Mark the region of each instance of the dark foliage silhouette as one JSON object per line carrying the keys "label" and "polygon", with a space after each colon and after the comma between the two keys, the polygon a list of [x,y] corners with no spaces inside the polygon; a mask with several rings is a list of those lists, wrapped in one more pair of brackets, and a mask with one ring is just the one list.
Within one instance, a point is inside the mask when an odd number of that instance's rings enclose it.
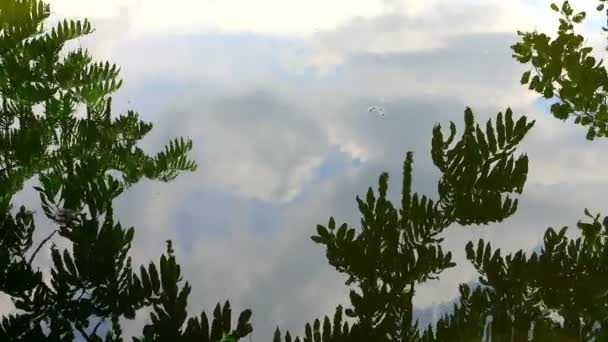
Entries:
{"label": "dark foliage silhouette", "polygon": [[[521,251],[502,257],[500,250],[492,251],[491,243],[480,240],[476,246],[471,241],[466,247],[467,257],[480,273],[479,284],[473,291],[466,285],[460,285],[461,298],[453,313],[445,315],[437,324],[434,335],[430,327],[425,332],[428,341],[479,341],[485,336],[491,336],[493,341],[568,341],[608,341],[608,278],[606,274],[608,263],[608,250],[606,246],[608,219],[604,218],[600,224],[600,215],[592,216],[586,208],[585,215],[594,221],[578,223],[580,237],[572,240],[566,236],[567,226],[557,232],[551,227],[546,231],[540,253],[533,253],[528,257]],[[575,33],[574,26],[584,21],[586,12],[575,13],[568,1],[563,1],[561,5],[551,4],[552,10],[561,14],[557,37],[552,40],[548,35],[536,32],[517,32],[523,40],[512,46],[514,58],[523,64],[531,62],[533,68],[522,75],[521,83],[554,102],[550,110],[556,118],[564,120],[574,116],[574,123],[589,127],[585,138],[607,137],[606,68],[591,55],[592,48],[584,45],[584,37]],[[597,11],[608,10],[604,0],[599,0]],[[559,323],[550,317],[553,312],[564,320]]]}
{"label": "dark foliage silhouette", "polygon": [[[581,238],[570,239],[566,236],[567,226],[556,232],[552,227],[545,232],[543,248],[538,254],[534,252],[528,258],[522,251],[502,257],[500,249],[492,251],[491,243],[479,240],[476,246],[471,242],[466,246],[467,257],[480,273],[480,285],[472,293],[468,286],[461,285],[461,298],[453,313],[445,315],[438,323],[435,338],[430,330],[426,334],[432,338],[428,340],[455,341],[481,340],[484,333],[498,341],[527,340],[530,335],[533,341],[589,340],[602,341],[608,339],[607,321],[608,317],[608,247],[608,217],[599,222],[599,214],[594,217],[584,210],[593,222],[578,222]],[[549,317],[553,311],[563,317],[563,323],[558,324]],[[491,315],[491,322],[486,322]]]}
{"label": "dark foliage silhouette", "polygon": [[[320,225],[313,240],[327,245],[327,257],[337,269],[350,275],[349,284],[357,280],[362,287],[363,297],[351,290],[351,299],[358,319],[348,338],[353,341],[483,341],[489,338],[493,341],[572,341],[608,340],[606,331],[608,315],[606,267],[608,263],[608,251],[605,247],[607,218],[600,225],[598,216],[592,217],[586,209],[585,214],[593,219],[592,223],[578,222],[583,237],[572,240],[565,237],[566,227],[557,233],[550,227],[546,232],[540,254],[533,253],[528,259],[522,251],[502,257],[499,250],[492,252],[490,243],[480,240],[476,246],[471,242],[466,246],[467,256],[480,273],[480,285],[472,289],[466,284],[460,285],[460,298],[452,313],[446,314],[433,328],[429,326],[419,335],[417,324],[411,324],[412,311],[411,302],[416,284],[437,275],[442,269],[452,266],[449,262],[449,252],[445,254],[443,268],[437,266],[437,256],[443,256],[439,245],[431,245],[438,254],[417,259],[413,253],[403,259],[412,264],[420,260],[427,268],[395,263],[394,269],[379,250],[398,259],[394,251],[401,235],[394,233],[384,241],[368,231],[376,224],[375,232],[401,228],[404,217],[398,218],[391,206],[384,202],[387,174],[380,177],[380,196],[374,212],[374,198],[370,188],[367,204],[357,198],[363,217],[361,235],[353,242],[354,230],[342,225],[334,237],[335,222],[331,218],[328,229]],[[591,141],[596,137],[607,136],[606,69],[590,55],[592,49],[583,45],[584,37],[574,34],[574,25],[582,22],[586,15],[583,11],[575,14],[568,1],[563,1],[561,8],[551,3],[552,10],[562,13],[557,39],[551,40],[546,34],[517,32],[523,40],[512,46],[515,59],[522,63],[532,62],[533,69],[522,74],[521,83],[555,102],[551,108],[553,115],[562,120],[575,116],[574,123],[589,127],[586,138]],[[498,167],[500,176],[483,181],[476,177],[480,158],[490,159],[488,150],[496,154],[496,142],[503,149],[504,134],[512,128],[503,128],[497,123],[498,136],[491,136],[488,124],[487,140],[479,139],[477,148],[472,150],[459,166],[468,171],[454,174],[442,158],[440,139],[433,138],[432,159],[444,175],[438,186],[440,199],[437,203],[445,203],[444,196],[453,200],[452,206],[443,207],[432,216],[417,216],[439,218],[437,222],[446,216],[461,225],[502,221],[516,210],[516,201],[502,206],[498,204],[499,192],[525,183],[525,172],[515,172],[509,177],[514,161],[509,161],[510,168]],[[415,279],[408,287],[397,279],[407,269],[422,273],[420,279],[410,273],[408,280]],[[407,155],[403,183],[410,181],[411,154]],[[420,248],[416,243],[418,235],[405,234],[408,244]],[[480,191],[487,196],[485,201],[476,202],[471,199]],[[403,299],[385,288],[401,290],[409,295]],[[563,324],[557,323],[549,316],[555,312],[563,318]],[[494,198],[483,184],[494,184]],[[455,189],[461,189],[461,197],[448,195]],[[605,0],[600,0],[597,11],[605,10]],[[334,337],[329,335],[315,341],[334,341]],[[527,160],[519,159],[520,171],[527,165]],[[483,133],[476,127],[475,136],[484,137]],[[444,226],[438,225],[437,234],[450,224]],[[313,341],[308,332],[310,328],[306,325],[308,341]],[[465,113],[465,126],[471,127]],[[470,203],[478,203],[475,211]],[[404,196],[409,190],[404,184]],[[281,340],[277,330],[275,340]]]}
{"label": "dark foliage silhouette", "polygon": [[[154,156],[148,156],[136,144],[151,130],[152,125],[139,120],[135,112],[111,118],[111,94],[120,87],[117,67],[108,63],[93,63],[87,52],[81,49],[71,52],[61,62],[58,55],[66,42],[94,31],[88,21],[62,21],[49,32],[43,32],[42,23],[50,14],[50,7],[39,0],[0,2],[0,88],[2,104],[0,125],[0,291],[10,295],[20,312],[3,318],[0,327],[0,341],[72,341],[79,335],[87,341],[122,341],[121,318],[133,319],[137,310],[152,306],[152,322],[144,328],[142,341],[192,340],[203,341],[218,341],[229,333],[236,337],[246,336],[252,329],[248,321],[252,311],[241,312],[237,329],[230,331],[230,305],[216,306],[210,330],[208,317],[186,319],[186,301],[191,287],[183,281],[170,244],[158,267],[153,263],[134,273],[128,253],[134,236],[134,228],[123,228],[113,217],[112,201],[143,177],[167,182],[175,178],[179,172],[196,170],[196,164],[185,156],[191,148],[190,140],[176,139]],[[11,199],[29,179],[37,179],[44,214],[58,226],[47,238],[35,244],[32,237],[35,227],[33,213],[22,206],[16,214],[12,213]],[[31,266],[36,255],[53,236],[68,240],[71,248],[63,250],[51,244],[52,263],[49,282],[44,281],[42,271]],[[86,105],[86,116],[80,119],[74,113],[79,102]],[[43,105],[43,114],[32,111],[35,105]],[[97,329],[104,324],[110,328],[103,334]]]}
{"label": "dark foliage silhouette", "polygon": [[[593,48],[585,45],[585,37],[575,32],[575,26],[582,23],[586,17],[586,12],[575,12],[568,1],[563,1],[561,7],[555,4],[551,4],[551,8],[560,14],[559,27],[556,38],[552,39],[544,33],[518,31],[521,41],[512,46],[513,57],[522,64],[532,63],[532,69],[522,73],[521,84],[528,84],[530,89],[540,94],[545,98],[555,101],[551,107],[552,114],[557,118],[563,120],[574,117],[574,123],[588,127],[587,139],[592,140],[596,137],[608,136],[608,111],[606,87],[608,76],[602,60],[598,61],[591,54]],[[601,11],[605,9],[605,0],[599,0],[597,10]],[[603,31],[608,31],[604,26]]]}
{"label": "dark foliage silhouette", "polygon": [[[510,197],[510,193],[521,193],[527,176],[528,161],[525,155],[514,158],[515,148],[533,126],[524,116],[515,122],[511,110],[498,114],[493,128],[491,120],[487,121],[485,133],[475,122],[472,111],[468,108],[464,112],[465,129],[459,141],[455,143],[456,127],[451,122],[449,137],[445,141],[439,124],[433,129],[432,152],[433,162],[443,174],[438,183],[439,200],[434,201],[426,196],[412,193],[413,152],[408,152],[403,167],[401,209],[397,210],[387,198],[388,174],[384,173],[379,177],[378,198],[370,187],[364,200],[356,198],[362,216],[360,233],[355,236],[355,230],[345,223],[338,227],[332,216],[327,226],[317,225],[317,235],[310,237],[314,242],[326,245],[328,262],[339,271],[350,275],[346,285],[357,284],[362,292],[350,291],[352,307],[345,310],[346,315],[357,318],[357,323],[342,334],[332,335],[328,317],[324,321],[323,335],[318,330],[320,322],[316,319],[313,331],[307,323],[305,341],[342,341],[347,334],[349,341],[413,341],[419,339],[418,323],[413,321],[412,300],[417,286],[430,279],[436,279],[443,270],[455,266],[451,259],[451,253],[442,251],[440,234],[454,223],[465,225],[499,222],[511,216],[517,208],[517,200]],[[277,328],[274,339],[280,341],[280,332]],[[286,332],[285,342],[292,337]],[[332,329],[340,331],[339,324]]]}
{"label": "dark foliage silhouette", "polygon": [[[0,235],[0,291],[10,295],[20,312],[1,318],[0,341],[73,341],[77,336],[87,341],[124,341],[120,319],[133,319],[138,309],[151,308],[150,320],[134,341],[237,341],[251,333],[251,309],[242,311],[233,330],[230,303],[217,304],[211,316],[187,317],[187,300],[192,287],[184,281],[170,240],[159,262],[133,269],[129,253],[135,230],[123,227],[114,216],[112,202],[128,188],[143,178],[169,182],[185,171],[194,171],[197,165],[186,156],[193,146],[189,139],[177,138],[153,157],[136,145],[153,127],[140,120],[134,111],[112,118],[110,94],[120,89],[119,68],[108,63],[94,63],[86,51],[78,48],[60,61],[59,54],[66,42],[93,32],[89,21],[63,21],[46,33],[41,26],[50,13],[49,6],[37,0],[9,0],[0,2]],[[442,250],[442,234],[452,226],[486,225],[505,220],[515,213],[527,178],[528,160],[525,155],[514,156],[516,148],[533,126],[524,115],[516,120],[510,108],[482,126],[476,124],[472,110],[465,108],[463,132],[456,143],[456,125],[451,122],[447,138],[438,124],[432,131],[431,158],[441,173],[436,199],[412,192],[413,152],[406,152],[399,210],[387,198],[389,175],[381,173],[376,193],[371,187],[364,198],[355,198],[362,216],[360,232],[345,223],[338,226],[332,216],[327,225],[317,225],[312,241],[325,246],[328,263],[349,277],[347,283],[359,289],[350,291],[350,307],[338,306],[333,317],[305,324],[303,337],[294,337],[297,342],[420,341],[505,341],[539,341],[608,340],[608,248],[608,219],[585,213],[593,222],[578,222],[581,238],[566,238],[566,229],[546,231],[541,252],[528,255],[520,251],[503,256],[486,241],[469,242],[466,247],[467,258],[479,272],[479,286],[460,285],[460,301],[432,327],[419,327],[414,318],[412,302],[419,284],[439,277],[444,270],[455,266],[451,252]],[[562,14],[557,38],[552,40],[544,34],[519,32],[523,40],[512,47],[519,63],[531,63],[535,69],[522,74],[522,83],[549,99],[557,99],[550,111],[560,120],[574,115],[576,124],[589,126],[588,139],[608,135],[608,117],[605,92],[606,72],[572,28],[586,18],[583,12],[575,14],[567,1],[550,7]],[[41,241],[34,241],[34,213],[23,206],[14,211],[12,199],[29,180],[36,180],[43,212],[57,227]],[[33,268],[37,253],[50,250],[53,262],[47,271]],[[273,342],[293,341],[289,330],[283,335],[277,326]],[[50,241],[59,238],[69,242],[70,248],[62,250]],[[87,108],[82,118],[74,114],[80,103]],[[551,319],[551,311],[564,318],[562,326]],[[343,320],[342,313],[357,320],[351,326]],[[36,105],[43,105],[43,114],[33,112]],[[43,279],[43,272],[50,274],[48,282]],[[602,0],[597,11],[605,10]]]}

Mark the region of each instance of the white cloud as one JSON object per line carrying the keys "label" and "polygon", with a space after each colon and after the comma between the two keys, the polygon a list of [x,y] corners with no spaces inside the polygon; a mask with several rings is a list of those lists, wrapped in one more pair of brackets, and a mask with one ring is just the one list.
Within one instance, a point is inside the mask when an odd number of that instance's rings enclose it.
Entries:
{"label": "white cloud", "polygon": [[[484,14],[463,24],[488,31],[499,30],[511,30],[514,26],[536,24],[550,16],[546,5],[520,0],[511,2],[507,4],[498,0],[485,1],[473,0],[443,1],[393,0],[360,0],[356,1],[338,0],[329,3],[319,0],[303,2],[288,2],[277,0],[264,0],[253,2],[230,0],[206,0],[202,1],[184,0],[173,1],[170,5],[158,0],[124,0],[79,2],[74,0],[56,0],[52,2],[52,11],[62,16],[77,17],[86,17],[95,19],[115,16],[127,9],[133,9],[134,25],[129,33],[139,36],[143,34],[188,33],[209,31],[222,32],[249,32],[288,35],[305,36],[321,31],[331,31],[346,24],[354,18],[372,18],[388,15],[400,15],[410,19],[427,18],[440,24],[446,14],[454,13],[462,17],[475,12]],[[593,8],[588,5],[583,8]]]}
{"label": "white cloud", "polygon": [[[304,111],[295,104],[282,103],[272,92],[250,92],[217,99],[211,99],[200,96],[193,100],[186,100],[176,114],[184,115],[179,122],[166,122],[166,125],[179,127],[176,133],[193,136],[197,145],[197,158],[200,162],[202,186],[212,189],[218,189],[268,201],[289,201],[301,191],[303,186],[313,179],[314,172],[320,165],[327,151],[327,138],[318,123],[311,118],[312,113]],[[192,108],[199,108],[195,113]]]}
{"label": "white cloud", "polygon": [[[547,3],[521,0],[506,2],[498,0],[459,0],[455,1],[441,0],[424,1],[414,0],[360,0],[356,1],[336,0],[329,3],[319,0],[295,3],[277,0],[262,0],[253,2],[232,0],[206,0],[202,1],[178,0],[168,5],[164,2],[156,0],[115,0],[109,1],[93,0],[85,2],[72,0],[56,0],[51,3],[53,18],[76,17],[92,19],[94,24],[111,18],[128,16],[131,25],[118,29],[115,34],[128,34],[134,38],[141,38],[146,35],[232,32],[246,32],[286,36],[309,37],[316,41],[325,40],[345,30],[355,30],[362,35],[351,41],[361,49],[368,51],[383,51],[425,49],[443,45],[444,37],[473,32],[512,32],[517,29],[531,29],[535,27],[541,30],[556,27],[555,14],[549,10]],[[595,10],[595,3],[579,0],[571,2],[576,10],[585,10],[592,19],[599,16]],[[399,17],[401,22],[398,26],[386,26],[374,36],[369,34],[379,29],[369,30],[369,26],[392,17]]]}
{"label": "white cloud", "polygon": [[320,30],[330,30],[353,17],[378,15],[384,12],[384,7],[378,0],[359,1],[337,0],[330,3],[319,0],[303,2],[288,2],[277,0],[263,0],[254,2],[231,0],[206,0],[202,1],[184,0],[173,1],[169,6],[166,2],[155,0],[138,1],[134,0],[114,1],[94,1],[80,2],[72,0],[57,0],[52,5],[52,10],[66,16],[85,16],[93,18],[102,18],[114,15],[125,7],[137,8],[137,13],[134,17],[134,25],[130,33],[136,36],[143,34],[156,34],[169,32],[178,33],[188,33],[206,31],[254,32],[259,33],[305,35]]}
{"label": "white cloud", "polygon": [[76,17],[99,18],[106,18],[120,15],[119,12],[126,7],[133,6],[138,6],[142,4],[142,0],[119,0],[97,1],[88,1],[86,2],[70,0],[55,0],[45,2],[51,5],[51,13],[59,15],[61,17]]}
{"label": "white cloud", "polygon": [[[286,65],[293,70],[299,70],[307,66],[315,66],[321,74],[330,73],[354,55],[364,53],[387,53],[435,50],[448,46],[450,39],[457,36],[478,33],[509,33],[514,34],[517,30],[528,31],[535,29],[554,37],[558,24],[558,16],[548,8],[548,4],[521,0],[505,2],[500,0],[482,1],[422,1],[384,1],[391,10],[382,15],[367,17],[355,17],[331,30],[317,32],[308,38],[312,51],[294,51]],[[586,25],[580,26],[579,31],[590,37],[591,42],[605,41],[597,27],[599,15],[595,9],[595,5],[585,2],[573,1],[573,8],[578,11],[585,10],[589,18]],[[587,25],[591,21],[593,26]]]}

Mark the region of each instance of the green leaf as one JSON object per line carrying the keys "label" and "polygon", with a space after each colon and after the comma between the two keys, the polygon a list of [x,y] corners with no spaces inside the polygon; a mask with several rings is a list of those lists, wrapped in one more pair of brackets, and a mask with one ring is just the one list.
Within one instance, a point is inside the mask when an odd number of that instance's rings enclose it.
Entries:
{"label": "green leaf", "polygon": [[565,104],[561,104],[556,102],[551,107],[551,111],[555,117],[562,120],[566,120],[570,114],[570,110],[569,106]]}
{"label": "green leaf", "polygon": [[488,144],[491,152],[494,153],[497,151],[497,144],[494,131],[494,128],[492,127],[491,120],[488,120],[486,126],[486,132]]}
{"label": "green leaf", "polygon": [[527,71],[523,73],[521,78],[520,82],[523,86],[523,84],[527,84],[529,81],[531,73],[531,71]]}
{"label": "green leaf", "polygon": [[581,12],[577,14],[572,18],[572,21],[576,23],[580,23],[585,19],[586,15],[586,13],[585,12]]}
{"label": "green leaf", "polygon": [[589,217],[593,217],[592,216],[587,208],[584,209],[584,214]]}
{"label": "green leaf", "polygon": [[514,124],[512,116],[513,114],[511,108],[507,108],[506,112],[505,113],[505,137],[507,141],[511,141],[513,134]]}
{"label": "green leaf", "polygon": [[311,236],[312,241],[316,242],[317,243],[324,243],[325,241],[325,239],[319,236]]}
{"label": "green leaf", "polygon": [[353,241],[354,236],[355,232],[355,230],[353,229],[349,229],[346,234],[346,241]]}
{"label": "green leaf", "polygon": [[230,335],[225,335],[227,336],[224,336],[220,342],[237,342],[238,340],[239,339]]}
{"label": "green leaf", "polygon": [[496,122],[497,136],[498,145],[501,149],[504,148],[506,134],[505,136],[505,127],[503,121],[502,112],[499,112],[497,118]]}
{"label": "green leaf", "polygon": [[572,14],[572,9],[568,1],[564,1],[562,5],[562,12],[564,12],[564,14],[568,15],[568,16]]}
{"label": "green leaf", "polygon": [[528,88],[531,90],[536,90],[541,86],[540,82],[541,83],[540,77],[537,75],[535,75],[532,79],[530,83]]}
{"label": "green leaf", "polygon": [[150,263],[149,267],[149,271],[148,273],[150,278],[151,288],[154,294],[155,293],[159,293],[160,287],[160,280],[158,272],[156,266],[152,263]]}
{"label": "green leaf", "polygon": [[329,236],[329,233],[327,229],[321,225],[317,225],[317,232],[321,237],[325,238]]}
{"label": "green leaf", "polygon": [[592,141],[596,137],[596,133],[595,128],[594,130],[592,126],[588,131],[586,135],[586,139]]}
{"label": "green leaf", "polygon": [[340,226],[337,233],[337,240],[339,241],[343,241],[346,233],[347,227],[347,226],[348,225],[344,224]]}

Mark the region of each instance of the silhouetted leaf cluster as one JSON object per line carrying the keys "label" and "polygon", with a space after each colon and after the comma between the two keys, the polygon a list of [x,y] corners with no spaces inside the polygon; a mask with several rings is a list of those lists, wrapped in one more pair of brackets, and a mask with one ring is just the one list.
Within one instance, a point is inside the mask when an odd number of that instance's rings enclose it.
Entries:
{"label": "silhouetted leaf cluster", "polygon": [[[0,291],[10,295],[19,312],[3,318],[0,324],[0,341],[73,341],[78,335],[88,341],[123,341],[120,319],[133,319],[137,311],[146,307],[152,307],[151,323],[145,327],[141,341],[165,341],[171,338],[187,341],[218,341],[226,335],[238,338],[247,335],[252,329],[248,321],[252,313],[249,309],[240,314],[238,328],[230,332],[230,311],[228,301],[219,314],[217,308],[210,326],[205,314],[187,320],[186,307],[190,286],[182,283],[180,270],[170,246],[160,260],[160,268],[153,263],[147,268],[142,267],[139,274],[134,271],[128,254],[134,237],[134,228],[122,226],[114,217],[112,203],[124,190],[144,177],[164,181],[171,181],[182,171],[194,171],[197,165],[186,156],[192,147],[191,140],[176,139],[154,156],[148,156],[137,144],[151,129],[153,125],[141,121],[133,110],[117,117],[111,117],[111,94],[123,84],[117,80],[119,69],[108,63],[94,63],[86,51],[79,49],[61,60],[58,54],[66,42],[94,31],[88,21],[63,21],[46,33],[42,32],[42,22],[49,16],[50,8],[39,0],[0,2],[0,93],[1,97],[0,124],[0,264]],[[33,240],[35,225],[32,212],[23,207],[13,215],[11,199],[30,178],[37,180],[43,212],[58,227],[37,244]],[[68,240],[70,248],[62,250],[53,243],[50,249],[52,262],[49,281],[44,281],[42,271],[31,266],[35,257],[53,237]],[[74,115],[79,103],[86,105],[84,118]],[[42,104],[43,113],[34,113],[33,108]]]}
{"label": "silhouetted leaf cluster", "polygon": [[[559,21],[558,36],[554,39],[543,33],[517,31],[522,40],[511,47],[514,52],[513,57],[522,64],[531,63],[533,68],[523,73],[521,80],[521,84],[528,84],[530,89],[542,95],[547,99],[556,100],[551,107],[552,114],[558,119],[565,120],[570,117],[575,117],[574,123],[584,126],[588,126],[587,139],[592,140],[596,137],[603,137],[608,136],[608,109],[606,87],[608,76],[602,60],[598,61],[591,54],[592,48],[584,45],[586,39],[581,35],[575,33],[574,27],[584,21],[586,15],[585,11],[575,13],[568,1],[563,1],[561,7],[552,4],[553,10],[561,14]],[[604,10],[604,1],[600,1],[597,11]]]}
{"label": "silhouetted leaf cluster", "polygon": [[[194,171],[197,165],[186,156],[193,147],[189,139],[177,138],[152,157],[136,145],[153,127],[139,119],[134,111],[112,118],[110,94],[120,88],[119,68],[108,63],[94,63],[86,51],[80,48],[61,60],[58,55],[67,41],[94,32],[88,21],[63,21],[44,34],[41,23],[49,17],[50,7],[37,0],[0,1],[0,291],[9,295],[20,312],[1,318],[0,341],[72,341],[79,336],[87,341],[123,341],[121,319],[133,319],[138,309],[151,308],[150,319],[134,341],[173,341],[234,342],[252,333],[250,309],[240,313],[236,328],[231,329],[231,303],[216,304],[212,319],[202,312],[200,316],[188,317],[187,300],[192,287],[184,281],[170,241],[159,262],[133,268],[129,254],[135,230],[115,220],[112,202],[143,177],[167,182],[183,171]],[[328,263],[349,276],[346,284],[359,287],[350,291],[350,305],[343,312],[357,321],[351,326],[342,320],[342,306],[337,306],[332,322],[328,317],[305,324],[303,337],[294,337],[296,342],[441,341],[527,341],[530,335],[533,341],[608,340],[608,219],[585,213],[593,222],[578,222],[581,238],[569,239],[566,228],[546,231],[541,252],[528,256],[521,251],[503,256],[485,240],[466,244],[466,256],[480,274],[478,286],[460,285],[460,301],[433,326],[419,327],[413,316],[413,300],[417,287],[455,265],[451,252],[442,250],[443,233],[451,226],[485,225],[505,220],[517,211],[518,200],[513,194],[521,194],[527,178],[528,160],[526,155],[514,156],[515,150],[534,124],[523,115],[516,121],[510,108],[485,124],[485,129],[475,122],[472,110],[465,108],[463,133],[456,143],[456,125],[451,121],[447,140],[439,124],[433,128],[431,158],[441,173],[436,200],[412,191],[413,152],[405,153],[400,209],[387,200],[389,175],[381,173],[376,193],[370,186],[364,198],[355,198],[362,216],[359,231],[345,223],[338,226],[332,216],[326,226],[317,225],[313,241],[325,246]],[[535,76],[525,71],[521,82],[548,98],[558,98],[551,110],[561,120],[573,115],[579,125],[590,126],[587,137],[608,136],[608,109],[603,88],[607,73],[582,45],[583,38],[573,32],[574,24],[584,21],[585,12],[575,14],[567,0],[560,7],[552,3],[551,8],[562,14],[558,36],[554,41],[544,34],[519,32],[523,41],[513,46],[516,60],[534,65]],[[34,242],[34,213],[23,206],[14,214],[12,198],[31,179],[36,179],[43,212],[57,227],[41,241]],[[45,281],[42,271],[32,266],[36,256],[54,237],[70,242],[67,250],[51,244],[50,277]],[[87,106],[84,118],[74,115],[79,103]],[[273,341],[282,342],[283,336],[277,326]],[[563,317],[562,326],[553,320],[552,313]],[[43,114],[33,112],[35,105],[43,105]],[[290,331],[285,332],[284,341],[292,342]],[[598,11],[604,10],[604,0],[600,0]]]}
{"label": "silhouetted leaf cluster", "polygon": [[[479,240],[476,247],[471,241],[466,247],[467,257],[480,273],[479,285],[472,293],[467,285],[461,285],[461,296],[459,305],[455,305],[454,312],[446,315],[438,322],[436,334],[428,340],[449,341],[460,341],[479,340],[486,334],[496,340],[527,340],[530,334],[533,341],[590,340],[602,341],[608,338],[607,324],[608,314],[608,268],[608,218],[604,218],[603,223],[599,223],[599,214],[595,217],[589,215],[594,221],[590,223],[579,222],[578,227],[582,233],[581,237],[570,239],[566,236],[567,226],[557,232],[551,227],[545,232],[543,247],[539,253],[534,252],[528,258],[522,251],[502,257],[500,249],[492,250],[491,243]],[[559,325],[550,317],[556,312],[564,321]],[[487,317],[493,317],[486,326]],[[429,328],[426,335],[433,336]]]}
{"label": "silhouetted leaf cluster", "polygon": [[418,323],[413,321],[412,301],[416,286],[430,279],[436,279],[443,270],[455,266],[451,259],[451,252],[444,252],[440,244],[443,240],[439,235],[452,224],[484,224],[501,221],[513,214],[518,203],[507,195],[511,193],[521,193],[527,176],[528,161],[525,155],[515,159],[513,154],[517,145],[534,124],[522,117],[514,124],[512,111],[508,108],[504,118],[499,112],[496,122],[497,129],[488,121],[485,132],[475,123],[472,111],[468,107],[465,111],[465,129],[460,140],[453,145],[456,132],[454,122],[450,126],[450,136],[444,141],[439,124],[434,128],[431,154],[435,164],[443,174],[438,184],[439,200],[434,201],[426,196],[412,193],[412,176],[413,152],[408,152],[404,162],[401,207],[398,211],[387,198],[388,174],[384,173],[379,177],[378,198],[370,187],[365,199],[356,198],[362,217],[359,235],[345,223],[337,227],[334,218],[330,218],[327,226],[317,225],[317,235],[310,237],[314,242],[326,245],[328,262],[339,271],[349,275],[346,285],[357,284],[362,292],[350,291],[352,307],[345,310],[346,316],[359,318],[349,338],[355,341],[411,341],[419,338]]}

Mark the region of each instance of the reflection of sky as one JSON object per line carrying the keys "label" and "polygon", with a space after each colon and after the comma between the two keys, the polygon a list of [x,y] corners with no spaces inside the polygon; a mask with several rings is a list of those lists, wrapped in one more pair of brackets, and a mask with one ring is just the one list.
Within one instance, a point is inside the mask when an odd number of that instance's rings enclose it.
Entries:
{"label": "reflection of sky", "polygon": [[363,162],[359,159],[351,159],[345,156],[345,154],[334,149],[333,149],[328,156],[322,163],[318,170],[320,179],[326,179],[332,177],[339,177],[340,173],[344,170],[362,165]]}
{"label": "reflection of sky", "polygon": [[[173,215],[175,219],[175,228],[178,234],[180,245],[189,250],[192,246],[189,238],[195,231],[204,232],[211,238],[229,238],[233,231],[227,231],[228,226],[238,229],[252,229],[253,234],[260,238],[268,238],[276,230],[279,216],[286,205],[274,204],[255,199],[245,199],[230,193],[209,190],[207,191],[191,193],[188,198],[187,203],[179,208]],[[317,181],[326,181],[331,178],[338,177],[343,173],[358,167],[364,163],[357,159],[349,159],[344,152],[333,149],[319,167]],[[300,196],[311,196],[315,190],[314,186],[306,188]],[[236,211],[244,219],[237,222],[233,220],[235,216],[230,214]],[[205,203],[203,211],[200,207],[201,203]],[[297,202],[298,197],[292,201]]]}
{"label": "reflection of sky", "polygon": [[[406,151],[414,151],[414,190],[435,198],[438,172],[430,160],[430,134],[434,123],[441,123],[446,135],[451,119],[462,134],[463,107],[470,105],[481,123],[510,105],[520,107],[513,112],[539,121],[524,143],[531,160],[530,177],[518,212],[513,219],[467,235],[458,230],[445,243],[463,268],[441,276],[444,283],[425,293],[419,292],[423,306],[447,301],[457,293],[457,285],[477,277],[465,267],[464,244],[482,237],[509,251],[536,248],[547,226],[571,225],[581,216],[585,204],[599,211],[605,187],[605,147],[599,142],[589,145],[578,130],[551,117],[548,109],[553,101],[525,98],[532,93],[518,83],[523,67],[512,60],[509,45],[513,43],[515,26],[506,33],[466,32],[476,15],[481,21],[489,12],[465,6],[461,14],[432,9],[420,26],[429,31],[451,32],[454,25],[466,33],[446,38],[444,47],[433,50],[378,53],[367,49],[365,44],[386,39],[385,45],[409,48],[408,36],[390,36],[393,28],[409,32],[413,25],[405,18],[390,17],[391,31],[382,26],[382,19],[365,21],[365,33],[356,25],[344,25],[328,31],[329,43],[320,35],[307,40],[283,34],[234,33],[156,34],[132,41],[116,39],[111,61],[121,66],[124,86],[114,97],[114,114],[132,108],[154,124],[148,151],[158,151],[161,141],[188,133],[194,140],[194,156],[200,168],[185,181],[159,186],[153,181],[126,195],[119,211],[125,222],[137,222],[134,248],[140,259],[157,261],[168,235],[173,234],[187,280],[193,285],[191,313],[211,312],[217,301],[230,297],[234,318],[245,305],[253,305],[254,341],[269,341],[277,321],[294,334],[301,334],[305,322],[333,312],[334,304],[348,303],[348,294],[336,271],[327,264],[323,249],[309,241],[317,223],[326,223],[330,215],[359,229],[360,218],[354,195],[364,196],[369,186],[376,188],[380,171],[390,171],[390,199],[399,199],[402,163]],[[319,74],[313,60],[327,55],[329,50],[344,60],[327,74]],[[276,198],[291,187],[298,189],[294,198],[282,203]],[[385,116],[367,112],[369,106],[384,106]],[[432,309],[416,313],[427,323]],[[254,167],[258,172],[239,172]],[[246,232],[254,239],[242,238]],[[308,163],[320,159],[320,165]]]}
{"label": "reflection of sky", "polygon": [[[263,236],[270,233],[276,228],[277,218],[281,206],[253,199],[243,199],[225,192],[214,191],[194,192],[189,195],[187,203],[179,208],[175,213],[175,228],[182,243],[189,247],[189,237],[195,231],[199,233],[203,232],[211,238],[228,238],[235,232],[231,229],[248,229],[253,228],[256,234]],[[237,217],[246,218],[241,220],[235,221]],[[201,209],[201,203],[204,203],[204,209]]]}

